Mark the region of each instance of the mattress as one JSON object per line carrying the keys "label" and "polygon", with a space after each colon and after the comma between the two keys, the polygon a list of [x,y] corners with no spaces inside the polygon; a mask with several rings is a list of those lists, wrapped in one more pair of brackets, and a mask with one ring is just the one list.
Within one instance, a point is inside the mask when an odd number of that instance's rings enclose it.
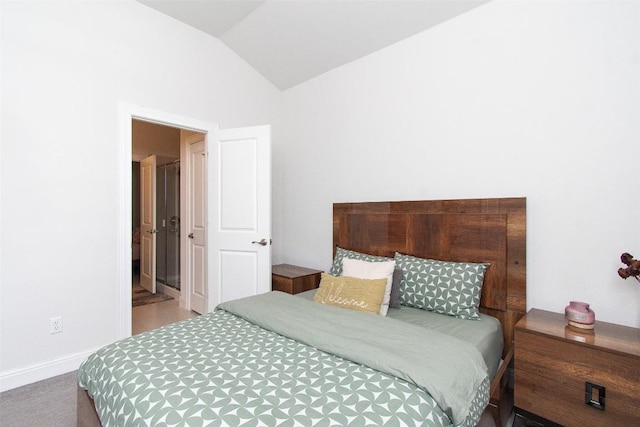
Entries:
{"label": "mattress", "polygon": [[386,425],[474,426],[489,400],[489,379],[486,366],[479,352],[463,341],[408,322],[326,306],[280,292],[271,293],[223,304],[214,312],[129,338],[105,347],[88,358],[79,369],[78,382],[94,401],[101,423],[105,426],[176,425],[293,425],[297,426]]}
{"label": "mattress", "polygon": [[494,376],[500,363],[503,349],[503,336],[500,322],[494,317],[480,313],[480,320],[467,320],[414,308],[402,306],[398,309],[390,309],[387,316],[447,334],[458,338],[475,346],[480,352],[487,366],[490,379]]}

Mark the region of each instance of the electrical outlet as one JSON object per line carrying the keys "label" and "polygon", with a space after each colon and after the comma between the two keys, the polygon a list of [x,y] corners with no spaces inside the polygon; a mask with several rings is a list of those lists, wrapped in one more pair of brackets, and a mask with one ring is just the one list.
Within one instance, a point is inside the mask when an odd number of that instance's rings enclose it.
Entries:
{"label": "electrical outlet", "polygon": [[55,334],[63,332],[63,326],[62,317],[54,317],[50,318],[50,332],[51,334]]}

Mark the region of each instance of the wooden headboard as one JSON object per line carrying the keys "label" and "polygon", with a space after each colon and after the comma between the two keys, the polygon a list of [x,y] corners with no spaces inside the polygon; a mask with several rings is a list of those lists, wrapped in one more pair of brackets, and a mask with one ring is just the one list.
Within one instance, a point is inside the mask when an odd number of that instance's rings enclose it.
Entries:
{"label": "wooden headboard", "polygon": [[395,252],[426,258],[462,262],[490,262],[490,267],[486,270],[479,311],[497,318],[502,323],[505,342],[504,355],[512,348],[514,325],[526,313],[526,198],[492,198],[453,200],[347,203],[333,204],[333,232],[334,252],[336,247],[382,256],[393,257]]}

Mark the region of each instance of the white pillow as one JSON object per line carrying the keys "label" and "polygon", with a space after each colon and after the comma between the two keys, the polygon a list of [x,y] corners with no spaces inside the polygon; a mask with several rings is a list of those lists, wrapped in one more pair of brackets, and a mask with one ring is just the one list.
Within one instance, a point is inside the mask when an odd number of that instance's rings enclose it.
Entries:
{"label": "white pillow", "polygon": [[380,315],[386,316],[389,306],[391,290],[393,279],[393,275],[395,267],[395,261],[373,262],[366,261],[347,258],[343,258],[343,268],[342,275],[362,279],[375,279],[386,278],[387,280],[383,302],[380,311]]}

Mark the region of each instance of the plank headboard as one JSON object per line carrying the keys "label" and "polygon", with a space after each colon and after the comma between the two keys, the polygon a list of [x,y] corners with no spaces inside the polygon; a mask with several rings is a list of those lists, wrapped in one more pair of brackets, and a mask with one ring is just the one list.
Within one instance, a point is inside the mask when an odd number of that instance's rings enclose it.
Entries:
{"label": "plank headboard", "polygon": [[526,198],[493,198],[452,200],[345,203],[333,204],[333,234],[334,252],[336,247],[393,258],[395,251],[418,257],[461,262],[490,262],[490,267],[486,270],[479,311],[497,318],[502,323],[505,342],[505,354],[512,348],[514,324],[526,313]]}

